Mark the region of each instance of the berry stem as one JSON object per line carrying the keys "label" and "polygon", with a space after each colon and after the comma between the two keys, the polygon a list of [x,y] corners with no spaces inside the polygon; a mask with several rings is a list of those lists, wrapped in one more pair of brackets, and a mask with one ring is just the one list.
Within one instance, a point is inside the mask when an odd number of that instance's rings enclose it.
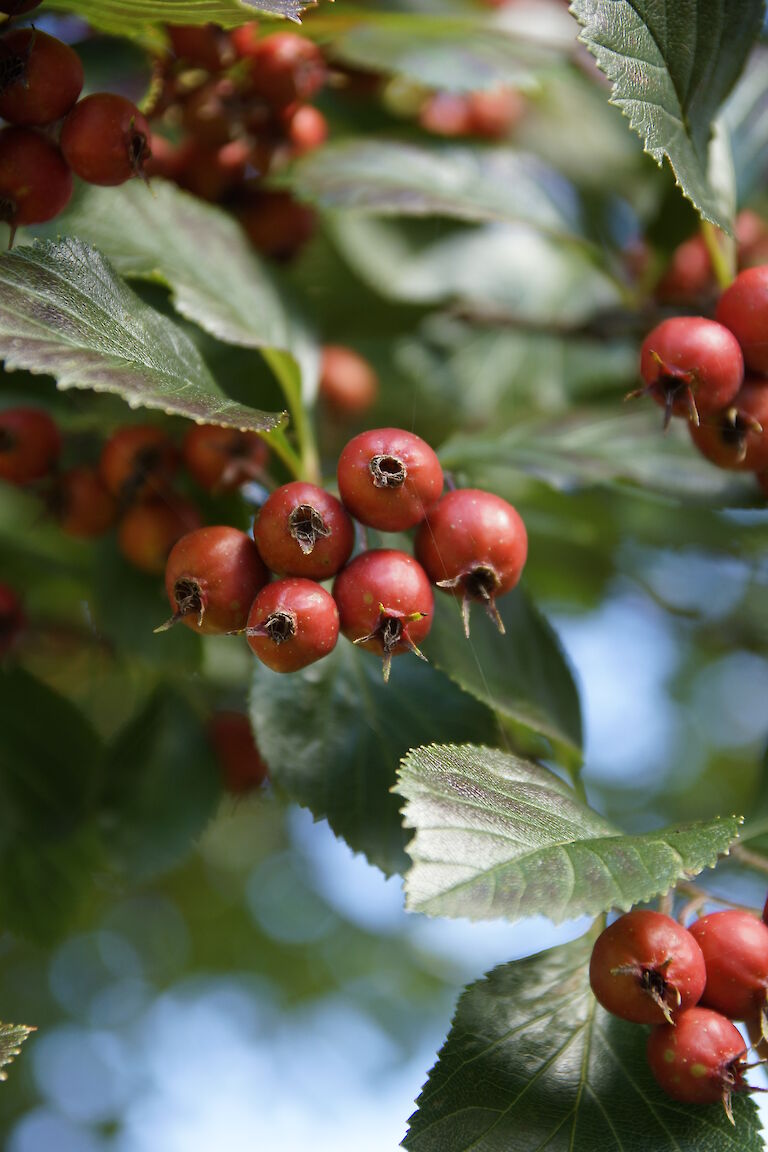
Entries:
{"label": "berry stem", "polygon": [[737,844],[731,850],[731,856],[741,863],[754,870],[768,875],[768,858],[762,855]]}
{"label": "berry stem", "polygon": [[701,233],[711,259],[714,272],[719,288],[723,291],[730,286],[735,276],[735,243],[712,224],[702,220]]}
{"label": "berry stem", "polygon": [[[758,914],[759,910],[753,907],[739,903],[728,898],[717,895],[690,882],[681,880],[675,885],[675,889],[678,894],[689,896],[698,906],[700,899],[705,903],[711,903],[726,907],[748,912],[754,914]],[[731,848],[731,856],[736,849]]]}
{"label": "berry stem", "polygon": [[280,428],[271,432],[262,434],[265,441],[273,452],[285,465],[293,477],[300,480],[302,473],[302,466],[300,458],[288,441],[284,433]]}
{"label": "berry stem", "polygon": [[302,395],[298,368],[293,358],[278,349],[262,349],[265,359],[275,375],[283,391],[290,414],[298,446],[297,467],[291,468],[296,478],[316,484],[321,482],[320,462],[312,423]]}

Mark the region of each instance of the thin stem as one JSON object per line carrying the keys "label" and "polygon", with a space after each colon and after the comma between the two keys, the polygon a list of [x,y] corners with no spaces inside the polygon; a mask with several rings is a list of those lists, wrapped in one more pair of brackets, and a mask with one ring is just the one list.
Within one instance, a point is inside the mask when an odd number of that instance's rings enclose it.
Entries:
{"label": "thin stem", "polygon": [[690,896],[692,900],[698,905],[702,903],[713,903],[727,907],[749,912],[753,914],[759,914],[759,909],[737,902],[725,897],[718,896],[687,881],[680,881],[675,885],[677,893]]}
{"label": "thin stem", "polygon": [[288,441],[282,429],[277,429],[271,432],[260,434],[274,454],[281,460],[294,478],[302,480],[303,474],[302,463],[300,458]]}
{"label": "thin stem", "polygon": [[735,277],[735,243],[709,222],[703,221],[701,225],[701,233],[711,259],[715,276],[719,287],[722,291],[729,287]]}
{"label": "thin stem", "polygon": [[768,874],[768,858],[762,855],[737,844],[732,847],[730,852],[731,856],[748,867],[761,873]]}
{"label": "thin stem", "polygon": [[263,354],[266,361],[274,373],[283,391],[298,446],[298,455],[294,454],[298,467],[292,469],[297,478],[318,484],[321,479],[319,455],[316,444],[313,425],[303,399],[295,365],[289,363],[287,354],[279,350],[264,348]]}

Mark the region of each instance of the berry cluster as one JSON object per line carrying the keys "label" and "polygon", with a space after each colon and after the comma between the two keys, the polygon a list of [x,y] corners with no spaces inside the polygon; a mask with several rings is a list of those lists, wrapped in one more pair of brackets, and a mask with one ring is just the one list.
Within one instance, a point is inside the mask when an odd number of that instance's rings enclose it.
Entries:
{"label": "berry cluster", "polygon": [[[18,227],[50,220],[63,210],[72,195],[73,173],[92,184],[117,185],[142,172],[150,153],[148,124],[138,109],[126,98],[112,93],[96,93],[78,101],[84,80],[82,64],[76,52],[67,44],[35,28],[11,28],[0,40],[0,116],[9,125],[0,131],[0,218],[10,226],[10,244]],[[22,15],[38,5],[27,0],[9,0],[0,9],[8,15]]]}
{"label": "berry cluster", "polygon": [[594,946],[590,964],[590,982],[596,998],[607,1011],[627,1021],[653,1026],[646,1049],[652,1074],[666,1093],[683,1102],[706,1104],[722,1101],[732,1121],[731,1097],[734,1092],[754,1091],[745,1081],[747,1045],[732,1020],[745,1021],[757,1037],[768,1035],[768,926],[746,911],[732,910],[705,915],[694,922],[689,929],[662,913],[636,909],[618,919],[602,932]]}
{"label": "berry cluster", "polygon": [[768,494],[768,292],[768,265],[759,265],[742,271],[718,299],[714,320],[699,316],[676,316],[662,322],[647,335],[641,349],[640,371],[645,386],[631,395],[648,394],[665,409],[665,426],[673,416],[687,417],[692,442],[705,457],[720,468],[755,473],[762,488]]}
{"label": "berry cluster", "polygon": [[[443,493],[444,477],[437,457],[429,445],[414,433],[386,427],[362,433],[348,442],[339,457],[337,475],[340,500],[315,484],[295,480],[276,489],[261,507],[251,537],[229,526],[205,527],[182,537],[171,550],[165,572],[166,589],[174,615],[159,631],[178,621],[202,633],[244,633],[257,658],[277,672],[293,672],[322,658],[334,649],[339,633],[381,657],[386,681],[393,657],[410,651],[423,658],[419,645],[430,631],[433,609],[432,583],[461,600],[467,634],[470,603],[478,600],[503,630],[495,601],[518,582],[528,553],[524,523],[512,505],[491,493],[466,489]],[[356,537],[354,518],[362,527],[398,533],[416,529],[415,557],[400,549],[366,549],[351,559]],[[334,580],[330,594],[319,582]]]}
{"label": "berry cluster", "polygon": [[257,23],[248,23],[228,33],[214,25],[168,27],[170,52],[156,63],[155,112],[160,133],[153,138],[153,157],[147,172],[171,180],[200,198],[225,205],[236,215],[257,250],[276,259],[288,259],[312,236],[315,215],[283,191],[264,190],[262,180],[294,158],[324,143],[329,129],[322,113],[309,102],[325,84],[328,72],[319,47],[295,33],[282,32],[260,37]]}

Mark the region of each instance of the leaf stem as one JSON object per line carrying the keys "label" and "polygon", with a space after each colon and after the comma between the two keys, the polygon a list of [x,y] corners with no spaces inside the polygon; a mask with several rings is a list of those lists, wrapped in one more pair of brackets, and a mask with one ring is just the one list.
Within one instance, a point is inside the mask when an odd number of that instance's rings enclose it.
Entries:
{"label": "leaf stem", "polygon": [[289,442],[282,429],[277,429],[268,433],[261,433],[262,437],[273,452],[284,464],[294,478],[301,479],[303,475],[303,471],[301,459]]}
{"label": "leaf stem", "polygon": [[702,220],[701,233],[711,259],[714,272],[719,287],[722,291],[729,287],[735,277],[735,258],[736,254],[735,243],[712,224]]}
{"label": "leaf stem", "polygon": [[295,462],[291,469],[296,478],[319,484],[321,480],[320,462],[312,422],[295,375],[295,370],[289,361],[288,354],[278,350],[265,348],[263,352],[264,358],[275,375],[283,391],[298,446],[298,455],[291,449]]}

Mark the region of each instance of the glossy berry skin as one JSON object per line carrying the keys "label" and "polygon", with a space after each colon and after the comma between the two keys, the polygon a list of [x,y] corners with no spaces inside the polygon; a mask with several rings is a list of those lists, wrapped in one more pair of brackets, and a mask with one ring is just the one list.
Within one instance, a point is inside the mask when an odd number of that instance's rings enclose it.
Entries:
{"label": "glossy berry skin", "polygon": [[294,672],[311,664],[329,654],[336,645],[339,631],[339,614],[333,597],[313,580],[289,577],[270,583],[257,594],[249,613],[246,632],[248,644],[260,661],[275,672],[283,673]]}
{"label": "glossy berry skin", "polygon": [[443,472],[436,454],[426,442],[412,433],[397,428],[383,428],[362,433],[349,441],[340,454],[337,469],[338,486],[343,503],[361,523],[383,531],[404,531],[421,522],[429,508],[439,499],[443,488]]}
{"label": "glossy berry skin", "polygon": [[648,392],[670,415],[689,416],[696,423],[725,407],[733,400],[741,387],[744,377],[744,362],[738,342],[729,330],[716,322],[700,317],[675,317],[664,321],[647,334],[641,349],[640,372]]}
{"label": "glossy berry skin", "polygon": [[220,767],[223,783],[227,791],[235,795],[243,795],[256,789],[267,779],[268,769],[256,746],[250,724],[246,715],[235,711],[221,710],[213,714],[208,725],[208,734]]}
{"label": "glossy berry skin", "polygon": [[39,409],[28,407],[20,407],[0,411],[0,479],[18,485],[24,485],[45,477],[56,467],[61,451],[61,437],[57,426],[47,413]]}
{"label": "glossy berry skin", "polygon": [[602,932],[595,943],[590,962],[590,983],[596,998],[607,1011],[623,1019],[640,1024],[661,1024],[692,1008],[701,998],[706,980],[704,958],[697,943],[687,930],[670,917],[650,910],[635,909],[617,919]]}
{"label": "glossy berry skin", "polygon": [[82,88],[84,79],[83,68],[77,53],[66,43],[39,31],[26,28],[10,32],[0,43],[0,116],[10,123],[27,126],[51,124],[66,115],[75,104]]}
{"label": "glossy berry skin", "polygon": [[21,602],[14,590],[4,583],[0,583],[0,660],[4,657],[13,647],[25,624],[25,618]]}
{"label": "glossy berry skin", "polygon": [[184,465],[198,484],[207,491],[219,493],[233,491],[247,481],[262,478],[268,455],[267,446],[258,434],[214,425],[194,425],[187,431],[182,446],[182,457]]}
{"label": "glossy berry skin", "polygon": [[388,679],[392,657],[409,651],[423,658],[418,646],[430,631],[434,607],[433,593],[427,576],[420,564],[411,556],[401,551],[383,549],[368,551],[358,556],[337,576],[333,586],[333,596],[338,606],[341,631],[349,640],[383,657],[384,680]]}
{"label": "glossy berry skin", "polygon": [[273,492],[262,507],[254,526],[254,536],[264,563],[275,573],[324,580],[334,576],[348,560],[354,545],[354,527],[347,512],[339,500],[318,486],[296,480],[284,485]]}
{"label": "glossy berry skin", "polygon": [[166,566],[165,587],[174,615],[159,631],[180,620],[189,628],[202,634],[220,634],[245,629],[249,609],[256,595],[270,578],[252,539],[243,532],[228,526],[209,526],[194,531],[182,537],[171,550]]}
{"label": "glossy berry skin", "polygon": [[94,538],[104,535],[113,525],[117,518],[117,505],[114,498],[105,487],[97,470],[86,466],[79,466],[64,472],[57,480],[56,487],[51,496],[51,508],[62,530],[69,535],[85,538]]}
{"label": "glossy berry skin", "polygon": [[71,197],[73,186],[72,175],[59,149],[48,139],[33,128],[9,127],[0,131],[0,220],[10,224],[13,230],[19,226],[44,222],[55,217],[65,208]]}
{"label": "glossy berry skin", "polygon": [[109,93],[97,93],[86,97],[75,106],[65,119],[61,135],[61,149],[68,164],[79,177],[90,183],[103,186],[120,185],[134,176],[142,174],[144,162],[151,155],[149,123],[136,106],[122,96]]}
{"label": "glossy berry skin", "polygon": [[293,33],[273,33],[261,40],[252,40],[247,47],[244,42],[241,47],[247,50],[242,54],[250,63],[249,81],[252,92],[277,108],[284,108],[297,101],[308,101],[322,88],[326,80],[326,68],[322,54],[315,44]]}
{"label": "glossy berry skin", "polygon": [[758,377],[748,377],[743,386],[728,408],[703,420],[699,427],[689,424],[689,431],[696,448],[709,460],[718,467],[729,470],[758,472],[768,469],[768,382]]}
{"label": "glossy berry skin", "polygon": [[749,1090],[743,1079],[743,1060],[745,1043],[740,1033],[728,1019],[706,1008],[693,1007],[678,1016],[675,1025],[665,1024],[653,1029],[648,1039],[647,1056],[651,1071],[662,1089],[671,1097],[682,1102],[698,1104],[724,1103],[729,1111],[731,1092]]}
{"label": "glossy berry skin", "polygon": [[342,416],[356,416],[368,410],[376,400],[378,389],[378,379],[371,365],[350,347],[336,345],[325,345],[322,353],[319,393],[325,404],[336,414]]}
{"label": "glossy berry skin", "polygon": [[124,504],[139,500],[155,498],[166,489],[177,467],[178,459],[174,445],[162,429],[153,425],[130,425],[119,429],[108,439],[103,448],[99,466],[102,478],[109,491]]}
{"label": "glossy berry skin", "polygon": [[461,598],[465,629],[469,635],[469,607],[472,602],[482,603],[502,633],[503,625],[496,609],[496,599],[510,590],[519,582],[527,557],[527,534],[523,520],[513,506],[494,494],[474,489],[460,489],[448,493],[429,511],[426,521],[420,527],[415,540],[415,553],[431,580],[445,591]]}
{"label": "glossy berry skin", "polygon": [[768,265],[761,265],[741,271],[734,281],[721,295],[716,308],[716,320],[732,331],[741,346],[746,366],[755,373],[768,374]]}
{"label": "glossy berry skin", "polygon": [[153,502],[133,504],[125,513],[118,528],[118,546],[121,553],[132,566],[149,574],[160,575],[164,572],[168,556],[175,543],[184,535],[203,526],[201,517],[196,507],[189,501],[174,496],[167,499],[159,499]]}
{"label": "glossy berry skin", "polygon": [[728,910],[701,917],[691,925],[690,932],[700,946],[706,964],[707,980],[701,1004],[732,1019],[743,1020],[766,1010],[766,992],[768,988],[768,926],[750,914],[737,910]]}

